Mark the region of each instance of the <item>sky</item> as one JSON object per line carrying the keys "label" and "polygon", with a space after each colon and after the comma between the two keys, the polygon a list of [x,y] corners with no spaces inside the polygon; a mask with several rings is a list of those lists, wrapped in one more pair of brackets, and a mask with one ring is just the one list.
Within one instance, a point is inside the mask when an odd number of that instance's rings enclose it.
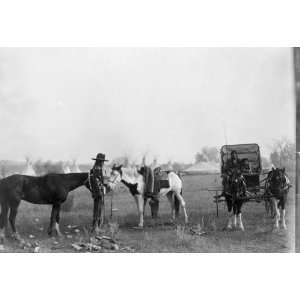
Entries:
{"label": "sky", "polygon": [[295,105],[294,94],[292,50],[288,48],[0,48],[0,159],[24,160],[25,155],[35,159],[67,160],[75,159],[79,162],[87,162],[99,152],[104,152],[109,159],[128,154],[133,161],[139,161],[145,153],[149,161],[156,157],[160,163],[170,160],[189,163],[194,161],[194,156],[204,146],[220,146],[224,144],[247,143],[258,143],[264,156],[269,155],[274,141],[284,137],[294,142],[295,130]]}

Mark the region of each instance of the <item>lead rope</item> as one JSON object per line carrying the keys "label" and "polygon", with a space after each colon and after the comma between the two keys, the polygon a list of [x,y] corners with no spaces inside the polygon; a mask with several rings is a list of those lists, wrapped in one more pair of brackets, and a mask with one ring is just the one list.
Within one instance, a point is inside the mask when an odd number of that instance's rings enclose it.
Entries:
{"label": "lead rope", "polygon": [[113,203],[114,191],[110,192],[112,193],[111,198],[111,207],[110,214],[110,218],[112,221],[113,213]]}

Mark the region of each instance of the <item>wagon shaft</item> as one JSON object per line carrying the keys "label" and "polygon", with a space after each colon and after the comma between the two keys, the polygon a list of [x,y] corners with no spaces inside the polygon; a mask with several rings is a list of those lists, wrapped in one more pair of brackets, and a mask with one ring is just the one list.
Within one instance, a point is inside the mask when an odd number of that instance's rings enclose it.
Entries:
{"label": "wagon shaft", "polygon": [[[266,201],[264,200],[269,199],[273,197],[270,195],[260,194],[262,195],[252,195],[244,197],[240,197],[240,199],[244,200],[246,202],[254,201],[257,202]],[[214,202],[224,202],[225,200],[224,196],[222,195],[217,195],[213,197],[215,198]]]}

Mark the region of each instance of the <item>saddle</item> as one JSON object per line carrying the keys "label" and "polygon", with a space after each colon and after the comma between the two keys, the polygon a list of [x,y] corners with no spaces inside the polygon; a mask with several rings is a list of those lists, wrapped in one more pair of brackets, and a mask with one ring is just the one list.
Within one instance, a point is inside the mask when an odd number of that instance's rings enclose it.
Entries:
{"label": "saddle", "polygon": [[153,170],[154,174],[154,192],[159,192],[160,189],[165,188],[169,188],[170,186],[169,180],[168,177],[168,172],[166,171],[161,170],[160,166]]}
{"label": "saddle", "polygon": [[162,171],[160,167],[158,167],[153,170],[149,167],[142,167],[144,168],[140,170],[140,172],[143,176],[145,181],[145,194],[150,196],[156,196],[162,188],[169,188],[170,186],[168,178],[168,173],[164,171]]}

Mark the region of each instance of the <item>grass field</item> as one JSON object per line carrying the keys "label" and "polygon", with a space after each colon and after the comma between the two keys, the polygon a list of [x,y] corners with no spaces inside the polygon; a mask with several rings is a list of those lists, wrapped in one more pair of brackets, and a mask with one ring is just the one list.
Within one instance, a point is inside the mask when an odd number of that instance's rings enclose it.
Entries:
{"label": "grass field", "polygon": [[[219,175],[214,175],[184,176],[184,196],[190,221],[189,226],[184,226],[182,214],[176,225],[170,223],[170,206],[166,198],[161,200],[159,218],[155,224],[151,219],[149,206],[147,207],[145,221],[145,229],[139,230],[134,228],[138,221],[136,205],[132,197],[124,188],[120,187],[119,191],[115,192],[113,200],[114,208],[118,209],[110,220],[110,195],[106,196],[106,218],[105,235],[112,235],[112,228],[118,227],[118,230],[114,229],[114,233],[120,247],[120,252],[289,252],[294,250],[295,220],[294,209],[295,205],[294,188],[290,190],[287,211],[287,230],[273,230],[273,220],[266,216],[263,203],[246,203],[243,208],[243,220],[246,231],[224,231],[227,219],[227,212],[222,202],[220,206],[219,217],[216,217],[216,208],[211,194],[200,189],[219,184]],[[88,230],[91,221],[93,202],[89,192],[84,188],[80,188],[75,191],[75,203],[71,212],[61,212],[61,230],[65,236],[61,238],[49,238],[46,232],[49,221],[51,207],[34,205],[24,202],[20,206],[17,222],[19,232],[29,245],[21,246],[15,241],[10,238],[7,239],[2,252],[33,252],[38,245],[38,252],[75,252],[71,245],[76,242],[89,240]],[[200,236],[191,234],[189,228],[196,227],[206,233]],[[111,250],[102,250],[108,252],[116,252]]]}

